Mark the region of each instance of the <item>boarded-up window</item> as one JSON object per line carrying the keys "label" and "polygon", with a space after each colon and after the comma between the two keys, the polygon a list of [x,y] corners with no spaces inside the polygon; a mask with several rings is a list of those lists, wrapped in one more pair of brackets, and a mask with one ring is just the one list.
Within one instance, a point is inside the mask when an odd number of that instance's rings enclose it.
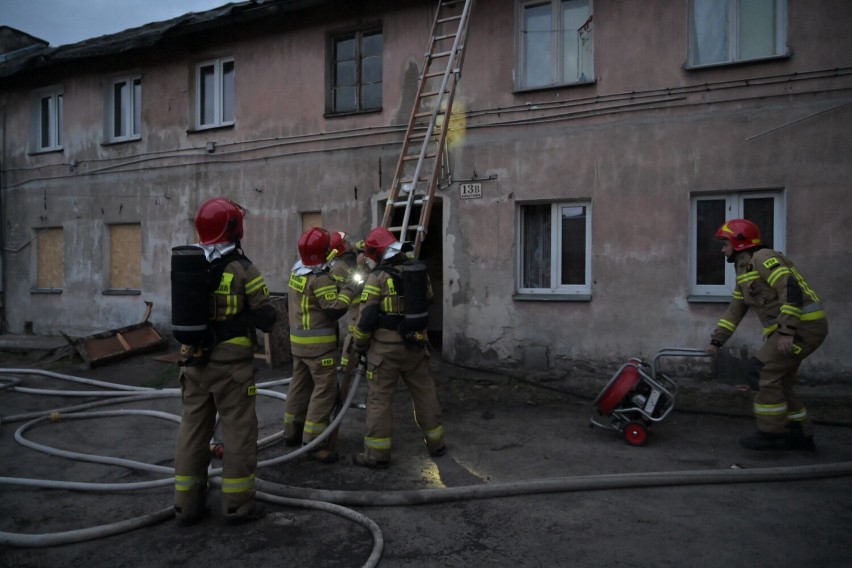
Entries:
{"label": "boarded-up window", "polygon": [[117,224],[109,226],[110,248],[110,289],[141,289],[141,224]]}
{"label": "boarded-up window", "polygon": [[323,228],[321,212],[302,212],[302,232],[314,227]]}
{"label": "boarded-up window", "polygon": [[63,287],[64,283],[64,233],[62,228],[49,228],[37,230],[37,288],[44,289],[58,289]]}

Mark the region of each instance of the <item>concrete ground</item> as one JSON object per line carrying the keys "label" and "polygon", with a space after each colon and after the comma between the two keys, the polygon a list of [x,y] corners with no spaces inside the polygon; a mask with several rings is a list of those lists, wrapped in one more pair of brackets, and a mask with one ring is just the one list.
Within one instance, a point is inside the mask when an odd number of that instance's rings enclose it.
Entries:
{"label": "concrete ground", "polygon": [[[330,466],[300,459],[260,468],[261,489],[274,496],[265,519],[236,528],[223,525],[218,509],[218,491],[212,491],[213,517],[184,530],[169,519],[122,534],[48,547],[0,546],[0,567],[299,566],[355,567],[369,565],[379,539],[382,567],[611,566],[843,567],[852,565],[852,428],[852,400],[840,385],[812,385],[802,392],[817,425],[818,452],[754,452],[740,448],[736,440],[754,429],[748,413],[749,397],[733,379],[723,383],[681,376],[674,412],[651,428],[646,447],[629,447],[617,432],[588,427],[596,409],[592,402],[616,370],[580,366],[560,373],[487,372],[451,366],[435,357],[433,369],[444,416],[449,452],[441,458],[429,458],[418,435],[403,386],[397,394],[392,468],[382,472],[357,468],[347,459],[360,449],[365,411],[351,407],[344,416],[338,448],[344,459]],[[93,527],[148,514],[171,506],[171,485],[132,491],[77,491],[0,485],[0,533],[44,534]],[[15,442],[15,433],[27,420],[7,420],[34,410],[47,411],[94,399],[6,390],[0,390],[0,477],[112,483],[164,479],[167,475],[46,455]],[[118,457],[171,467],[178,424],[169,420],[131,414],[86,420],[61,419],[26,430],[25,439],[74,452]],[[0,350],[0,367],[39,369],[126,385],[165,389],[177,387],[177,367],[146,354],[90,370],[62,350]],[[262,438],[280,430],[283,401],[262,396],[258,405]],[[173,397],[109,406],[103,410],[158,410],[179,416],[180,401]],[[60,390],[97,389],[58,379],[25,375],[21,386]],[[288,369],[268,369],[258,362],[258,383],[288,376]],[[261,461],[281,456],[290,450],[279,443],[261,450]],[[366,386],[361,384],[354,400],[363,401]],[[377,534],[363,526],[375,522]]]}

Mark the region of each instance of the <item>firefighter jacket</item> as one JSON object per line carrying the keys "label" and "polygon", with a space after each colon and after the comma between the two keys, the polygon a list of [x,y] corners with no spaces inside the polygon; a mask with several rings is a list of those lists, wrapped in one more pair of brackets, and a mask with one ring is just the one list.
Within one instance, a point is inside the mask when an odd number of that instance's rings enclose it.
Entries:
{"label": "firefighter jacket", "polygon": [[817,320],[825,320],[826,314],[818,296],[792,262],[783,254],[768,248],[740,251],[735,258],[736,274],[736,285],[733,292],[732,300],[713,333],[711,341],[714,345],[721,346],[730,338],[750,307],[754,308],[762,323],[765,338],[776,331],[781,334],[795,336],[798,328]]}
{"label": "firefighter jacket", "polygon": [[218,342],[247,346],[251,346],[254,342],[255,326],[265,332],[271,331],[277,317],[277,313],[270,300],[268,287],[258,269],[246,258],[240,254],[230,260],[228,255],[218,262],[226,263],[220,277],[218,285],[212,294],[210,321]]}
{"label": "firefighter jacket", "polygon": [[337,341],[337,320],[344,315],[351,304],[352,291],[347,289],[339,290],[334,278],[330,275],[327,269],[312,269],[297,263],[290,275],[288,300],[291,349],[294,356],[305,357],[319,357],[336,349]]}
{"label": "firefighter jacket", "polygon": [[[372,338],[381,343],[404,343],[404,339],[398,330],[404,318],[405,311],[404,298],[391,275],[382,268],[387,265],[383,264],[376,267],[369,275],[364,285],[360,300],[361,305],[358,320],[354,331],[355,351],[364,352],[368,349]],[[406,261],[406,256],[402,254],[397,254],[386,263],[392,267]],[[431,300],[434,294],[429,282],[427,296]]]}

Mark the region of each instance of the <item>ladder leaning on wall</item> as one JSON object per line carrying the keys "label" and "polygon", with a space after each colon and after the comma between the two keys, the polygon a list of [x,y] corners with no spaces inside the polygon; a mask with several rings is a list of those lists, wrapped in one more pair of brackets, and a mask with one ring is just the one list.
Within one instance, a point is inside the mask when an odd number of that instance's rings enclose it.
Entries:
{"label": "ladder leaning on wall", "polygon": [[[435,190],[438,183],[456,86],[460,79],[469,17],[474,0],[439,0],[434,19],[416,96],[383,218],[382,224],[401,241],[413,243],[415,257],[419,256],[421,245],[426,236]],[[402,223],[398,224],[399,215],[394,213],[403,209]]]}

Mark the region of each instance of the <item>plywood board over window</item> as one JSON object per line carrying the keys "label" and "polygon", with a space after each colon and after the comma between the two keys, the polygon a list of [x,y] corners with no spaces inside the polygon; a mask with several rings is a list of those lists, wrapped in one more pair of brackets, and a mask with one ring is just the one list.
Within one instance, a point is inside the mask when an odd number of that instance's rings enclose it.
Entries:
{"label": "plywood board over window", "polygon": [[37,230],[37,289],[61,289],[64,285],[64,232],[62,228],[47,228]]}
{"label": "plywood board over window", "polygon": [[302,218],[302,228],[303,232],[315,227],[322,228],[323,226],[322,221],[322,217],[321,212],[304,212],[301,214]]}
{"label": "plywood board over window", "polygon": [[141,289],[141,224],[116,224],[109,226],[110,248],[110,289],[130,289],[137,290]]}

